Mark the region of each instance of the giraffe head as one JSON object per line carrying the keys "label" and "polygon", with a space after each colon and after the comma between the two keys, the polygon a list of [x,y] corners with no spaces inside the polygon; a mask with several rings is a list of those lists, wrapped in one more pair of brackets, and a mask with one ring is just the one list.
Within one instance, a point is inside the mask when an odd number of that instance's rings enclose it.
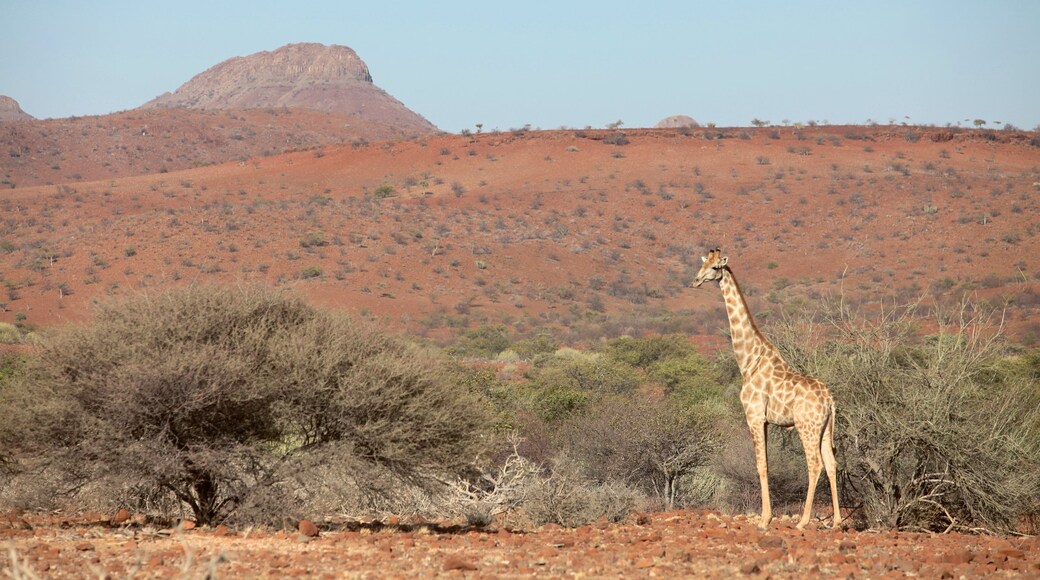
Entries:
{"label": "giraffe head", "polygon": [[699,288],[704,282],[718,280],[722,279],[723,271],[728,261],[728,257],[722,256],[719,248],[710,251],[706,257],[702,257],[702,266],[694,280],[692,285]]}

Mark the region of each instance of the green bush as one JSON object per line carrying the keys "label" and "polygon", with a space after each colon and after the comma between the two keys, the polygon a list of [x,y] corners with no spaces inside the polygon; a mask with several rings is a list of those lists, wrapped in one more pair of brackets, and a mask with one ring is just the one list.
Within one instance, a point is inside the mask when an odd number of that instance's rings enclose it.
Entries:
{"label": "green bush", "polygon": [[608,357],[631,366],[646,369],[655,363],[668,359],[681,358],[697,354],[695,349],[686,336],[678,334],[641,338],[623,337],[609,341],[606,351]]}
{"label": "green bush", "polygon": [[17,326],[7,323],[0,322],[0,344],[16,344],[22,342],[22,335]]}
{"label": "green bush", "polygon": [[724,384],[714,364],[700,354],[694,353],[678,358],[670,358],[655,362],[649,369],[649,376],[656,382],[662,385],[666,391],[691,403],[696,403],[721,400],[723,396]]}
{"label": "green bush", "polygon": [[524,386],[525,394],[522,404],[537,413],[541,419],[551,422],[562,420],[582,408],[589,401],[608,395],[634,391],[643,381],[642,375],[635,369],[597,353],[586,353],[564,348],[551,355],[544,355],[537,357],[533,368],[526,373],[529,383]]}
{"label": "green bush", "polygon": [[560,345],[549,333],[540,333],[532,338],[518,341],[510,347],[523,359],[528,360],[532,360],[538,355],[552,353],[559,349]]}
{"label": "green bush", "polygon": [[377,199],[382,199],[394,196],[397,194],[396,190],[391,184],[387,183],[383,183],[375,189],[373,196]]}
{"label": "green bush", "polygon": [[372,466],[401,480],[420,482],[463,470],[481,445],[481,433],[488,423],[487,407],[480,397],[455,385],[442,358],[355,322],[346,316],[314,308],[299,299],[261,288],[192,287],[103,304],[91,324],[67,327],[55,333],[30,360],[24,373],[1,393],[0,414],[20,436],[10,447],[26,471],[39,467],[35,459],[60,467],[72,488],[103,481],[171,496],[190,507],[199,523],[218,522],[283,480],[287,465],[306,465],[305,458],[320,454],[322,466],[345,462]]}
{"label": "green bush", "polygon": [[462,336],[447,351],[454,356],[462,358],[473,358],[492,359],[501,352],[509,348],[512,342],[508,329],[502,325],[492,325],[481,327],[468,331]]}

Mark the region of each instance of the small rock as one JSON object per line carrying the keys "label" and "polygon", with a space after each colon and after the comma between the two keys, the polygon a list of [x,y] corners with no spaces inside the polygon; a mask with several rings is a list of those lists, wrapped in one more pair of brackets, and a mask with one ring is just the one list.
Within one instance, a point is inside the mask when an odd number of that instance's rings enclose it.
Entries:
{"label": "small rock", "polygon": [[845,553],[856,550],[858,548],[854,542],[846,540],[842,540],[839,544],[838,548],[840,552]]}
{"label": "small rock", "polygon": [[299,532],[303,535],[311,538],[318,537],[319,531],[316,525],[312,522],[308,520],[304,519],[299,521],[298,528]]}
{"label": "small rock", "polygon": [[633,564],[636,569],[646,569],[654,567],[654,562],[650,559],[645,558],[638,560]]}
{"label": "small rock", "polygon": [[74,546],[77,551],[92,551],[96,548],[89,542],[80,542]]}
{"label": "small rock", "polygon": [[750,562],[743,564],[740,568],[740,573],[747,575],[756,574],[760,572],[761,568],[757,562]]}
{"label": "small rock", "polygon": [[1008,559],[1022,559],[1026,556],[1022,550],[1014,548],[1004,548],[999,550],[998,549],[998,553]]}
{"label": "small rock", "polygon": [[639,542],[659,542],[663,540],[663,535],[659,532],[653,532],[648,535],[639,538]]}
{"label": "small rock", "polygon": [[213,530],[213,535],[218,537],[222,537],[230,535],[231,533],[228,527],[224,524],[220,524]]}
{"label": "small rock", "polygon": [[196,527],[196,523],[192,520],[182,520],[179,525],[180,530],[191,530]]}
{"label": "small rock", "polygon": [[781,548],[768,549],[763,556],[764,561],[768,562],[773,561],[780,561],[785,560],[786,553],[785,549]]}
{"label": "small rock", "polygon": [[779,548],[786,548],[786,542],[783,538],[776,536],[765,536],[758,541],[758,545],[762,548],[766,549]]}
{"label": "small rock", "polygon": [[458,570],[463,571],[474,571],[478,569],[476,565],[460,556],[454,554],[449,556],[444,560],[443,570],[446,571]]}
{"label": "small rock", "polygon": [[943,563],[952,564],[965,564],[969,563],[973,560],[974,554],[969,549],[963,548],[965,549],[955,549],[944,554],[942,560]]}
{"label": "small rock", "polygon": [[124,508],[120,508],[116,513],[111,519],[112,523],[119,525],[125,524],[131,519],[131,515],[129,511]]}

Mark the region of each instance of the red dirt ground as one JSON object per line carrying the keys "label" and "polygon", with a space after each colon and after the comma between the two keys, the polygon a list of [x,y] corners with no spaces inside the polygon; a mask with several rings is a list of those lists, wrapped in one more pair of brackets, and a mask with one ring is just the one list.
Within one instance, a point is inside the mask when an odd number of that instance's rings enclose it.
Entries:
{"label": "red dirt ground", "polygon": [[413,578],[438,576],[483,578],[558,577],[800,577],[812,576],[873,578],[919,576],[936,578],[1025,577],[1040,575],[1040,537],[1003,538],[983,535],[833,531],[827,528],[795,530],[793,517],[782,518],[762,533],[747,516],[728,516],[706,511],[677,511],[635,516],[623,525],[601,522],[573,529],[550,525],[528,531],[498,527],[482,530],[439,524],[410,524],[324,525],[318,537],[310,538],[294,531],[164,528],[139,523],[109,524],[109,517],[96,514],[65,518],[58,516],[0,516],[0,538],[10,549],[0,555],[0,570],[10,570],[13,556],[22,570],[56,578],[85,577],[201,577],[214,571],[217,577]]}

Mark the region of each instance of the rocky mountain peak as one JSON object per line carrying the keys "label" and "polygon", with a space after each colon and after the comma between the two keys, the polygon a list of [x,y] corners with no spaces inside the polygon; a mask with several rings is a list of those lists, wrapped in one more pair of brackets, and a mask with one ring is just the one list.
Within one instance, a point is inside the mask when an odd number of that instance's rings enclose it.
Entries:
{"label": "rocky mountain peak", "polygon": [[18,102],[14,99],[4,95],[0,95],[0,121],[31,120],[35,118],[24,112],[20,107]]}
{"label": "rocky mountain peak", "polygon": [[396,125],[405,130],[418,133],[436,131],[436,127],[375,85],[367,65],[350,47],[312,43],[287,44],[277,50],[228,59],[197,75],[173,92],[164,94],[145,104],[142,108],[239,109],[270,108],[299,108],[354,115],[371,120]]}

